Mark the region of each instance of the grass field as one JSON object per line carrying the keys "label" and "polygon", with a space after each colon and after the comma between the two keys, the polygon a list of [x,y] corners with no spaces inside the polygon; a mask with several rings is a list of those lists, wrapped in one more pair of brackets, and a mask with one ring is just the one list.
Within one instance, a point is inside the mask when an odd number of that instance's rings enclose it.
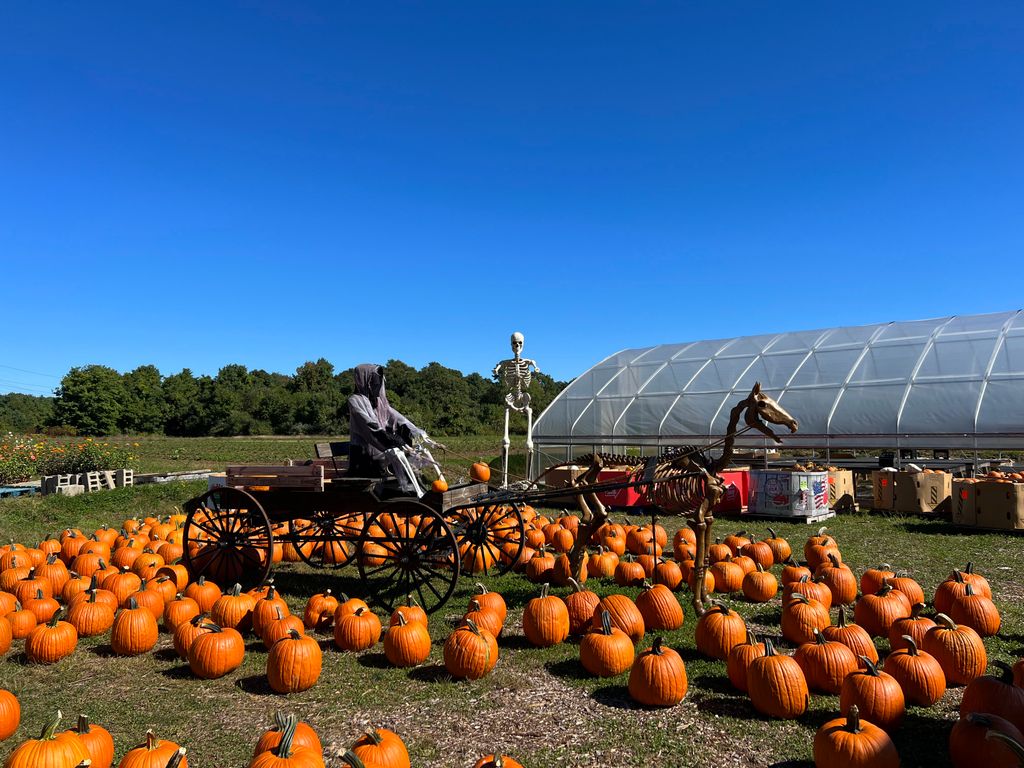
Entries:
{"label": "grass field", "polygon": [[[688,616],[683,628],[665,636],[686,661],[690,687],[683,704],[663,711],[635,708],[625,692],[626,675],[601,681],[585,676],[573,641],[543,651],[528,646],[521,632],[521,609],[537,589],[517,575],[489,579],[489,586],[504,594],[511,610],[495,671],[478,682],[452,682],[441,664],[441,645],[467,602],[473,579],[464,578],[454,599],[430,620],[435,647],[427,664],[409,671],[387,667],[378,648],[359,655],[337,652],[324,636],[324,668],[319,683],[312,690],[285,698],[271,693],[265,682],[266,654],[259,643],[250,642],[242,668],[217,681],[197,681],[172,652],[169,636],[162,635],[156,652],[132,659],[112,657],[106,639],[82,640],[74,655],[51,667],[25,665],[19,640],[0,665],[0,686],[18,693],[23,705],[22,727],[13,741],[35,736],[47,714],[59,706],[69,717],[81,710],[113,731],[120,755],[150,728],[188,747],[191,765],[245,765],[259,730],[278,708],[297,712],[317,728],[331,755],[371,724],[393,728],[405,738],[416,766],[471,766],[479,755],[497,748],[519,757],[526,766],[738,765],[747,766],[809,766],[813,731],[838,710],[837,697],[813,695],[809,712],[797,722],[763,720],[728,684],[723,662],[706,660],[696,653],[687,595],[680,595]],[[952,533],[939,521],[851,514],[830,521],[845,557],[857,573],[883,560],[910,570],[929,594],[951,569],[971,559],[990,580],[1004,619],[1002,636],[986,641],[991,661],[1013,662],[1024,650],[1020,540],[1005,535]],[[78,498],[35,498],[0,501],[0,536],[29,541],[70,524],[89,529],[137,515],[164,515],[206,487],[202,482],[122,489]],[[961,694],[953,688],[935,708],[911,710],[895,739],[905,766],[947,766],[946,740]],[[308,595],[326,588],[359,592],[351,578],[284,565],[275,579],[295,610],[300,610]],[[778,637],[780,603],[754,606],[735,599],[731,602],[757,633]],[[798,524],[780,524],[775,528],[799,549],[811,529]],[[601,594],[624,590],[591,581],[588,586]],[[723,535],[740,524],[718,521]],[[678,524],[666,520],[670,534]]]}

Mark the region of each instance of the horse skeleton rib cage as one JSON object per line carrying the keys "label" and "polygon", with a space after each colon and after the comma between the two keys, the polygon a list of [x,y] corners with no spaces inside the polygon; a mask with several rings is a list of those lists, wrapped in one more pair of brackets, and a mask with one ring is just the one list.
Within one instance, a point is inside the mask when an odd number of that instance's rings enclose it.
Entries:
{"label": "horse skeleton rib cage", "polygon": [[717,460],[695,446],[676,447],[656,457],[646,458],[605,454],[588,454],[565,464],[590,464],[572,483],[580,492],[576,498],[581,513],[583,525],[570,556],[573,572],[579,577],[592,533],[607,521],[608,512],[595,492],[586,490],[587,486],[597,483],[601,469],[610,465],[626,466],[629,472],[626,482],[648,487],[648,498],[665,513],[685,515],[696,536],[693,606],[698,615],[703,614],[708,597],[704,578],[708,565],[708,553],[712,540],[713,509],[724,493],[725,484],[720,474],[730,463],[739,420],[742,414],[748,429],[759,430],[779,444],[783,441],[764,422],[788,427],[794,434],[799,423],[761,389],[757,382],[749,395],[732,408],[721,455]]}

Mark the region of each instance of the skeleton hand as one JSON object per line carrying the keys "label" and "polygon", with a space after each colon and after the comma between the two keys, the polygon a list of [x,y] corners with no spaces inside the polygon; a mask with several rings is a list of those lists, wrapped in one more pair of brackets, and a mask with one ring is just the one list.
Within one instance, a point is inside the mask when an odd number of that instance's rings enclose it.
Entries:
{"label": "skeleton hand", "polygon": [[446,446],[434,440],[424,433],[421,438],[423,443],[429,447],[436,448],[446,451],[448,450]]}

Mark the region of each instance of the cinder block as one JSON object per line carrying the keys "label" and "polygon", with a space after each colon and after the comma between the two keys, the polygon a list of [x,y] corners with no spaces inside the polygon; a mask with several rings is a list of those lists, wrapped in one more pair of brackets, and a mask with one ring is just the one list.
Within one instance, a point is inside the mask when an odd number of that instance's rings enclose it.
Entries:
{"label": "cinder block", "polygon": [[56,487],[56,494],[66,496],[76,496],[83,495],[86,491],[85,486],[78,484],[71,485],[64,485]]}
{"label": "cinder block", "polygon": [[114,475],[116,486],[120,488],[134,485],[134,474],[132,469],[121,469],[115,471]]}
{"label": "cinder block", "polygon": [[85,473],[85,486],[86,492],[90,493],[102,490],[104,486],[102,477],[100,472],[96,471]]}

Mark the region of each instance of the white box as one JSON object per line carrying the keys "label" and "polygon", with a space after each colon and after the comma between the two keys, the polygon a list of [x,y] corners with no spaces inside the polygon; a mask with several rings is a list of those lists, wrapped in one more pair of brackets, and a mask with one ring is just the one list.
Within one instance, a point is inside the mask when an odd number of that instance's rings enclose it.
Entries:
{"label": "white box", "polygon": [[810,516],[828,512],[829,493],[828,472],[805,472],[766,470],[755,470],[750,473],[750,493],[748,505],[748,513],[787,516]]}

